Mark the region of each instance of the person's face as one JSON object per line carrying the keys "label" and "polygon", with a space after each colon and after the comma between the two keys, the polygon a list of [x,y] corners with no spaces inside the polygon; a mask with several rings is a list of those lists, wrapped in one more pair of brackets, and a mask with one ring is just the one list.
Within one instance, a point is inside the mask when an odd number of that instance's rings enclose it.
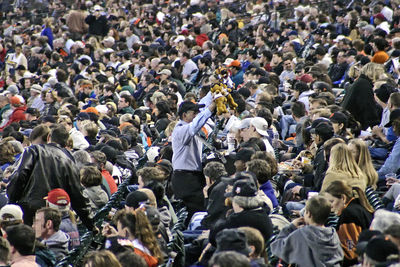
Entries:
{"label": "person's face", "polygon": [[16,54],[20,54],[21,52],[21,47],[16,47],[15,50]]}
{"label": "person's face", "polygon": [[295,99],[298,99],[300,94],[300,92],[296,90],[294,90],[293,89],[292,94]]}
{"label": "person's face", "polygon": [[44,213],[42,212],[38,212],[40,213],[36,213],[32,228],[35,230],[35,234],[36,238],[43,238],[46,234],[47,230],[45,226],[44,217]]}
{"label": "person's face", "polygon": [[128,237],[129,235],[128,231],[126,227],[124,228],[123,228],[121,223],[120,222],[119,220],[117,223],[117,232],[118,236],[124,237]]}
{"label": "person's face", "polygon": [[53,103],[54,101],[51,95],[51,93],[47,92],[49,93],[46,93],[45,99],[46,103]]}
{"label": "person's face", "polygon": [[118,108],[120,108],[120,109],[128,106],[128,103],[124,101],[126,100],[124,98],[120,98],[118,102]]}
{"label": "person's face", "polygon": [[193,110],[189,111],[188,111],[183,114],[184,120],[187,122],[192,122],[194,118],[195,118],[198,113],[199,112],[191,111]]}
{"label": "person's face", "polygon": [[339,198],[335,197],[328,193],[326,193],[326,197],[331,204],[331,211],[335,213],[336,215],[340,215],[343,209],[344,209],[345,203],[345,198],[343,194],[341,198]]}
{"label": "person's face", "polygon": [[337,60],[338,64],[342,64],[343,63],[346,61],[345,54],[343,52],[339,52],[337,56]]}
{"label": "person's face", "polygon": [[252,134],[254,131],[252,126],[251,126],[247,128],[245,128],[240,130],[240,137],[244,140],[242,141],[247,142],[252,136]]}
{"label": "person's face", "polygon": [[291,61],[289,60],[288,60],[284,62],[284,66],[285,70],[290,71],[293,69],[293,65]]}

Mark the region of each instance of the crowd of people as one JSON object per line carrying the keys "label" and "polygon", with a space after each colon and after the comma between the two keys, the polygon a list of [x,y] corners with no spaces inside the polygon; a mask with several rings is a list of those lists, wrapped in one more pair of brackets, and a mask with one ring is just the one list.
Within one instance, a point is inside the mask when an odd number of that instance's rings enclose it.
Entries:
{"label": "crowd of people", "polygon": [[[210,266],[214,267],[275,266],[398,266],[400,262],[400,90],[400,0],[345,1],[283,0],[272,1],[196,0],[30,1],[1,2],[0,63],[0,230],[0,266],[54,266],[64,259],[71,259],[70,265],[94,267],[145,266]],[[101,225],[96,214],[114,199],[114,194],[122,194],[122,201],[112,208]],[[86,230],[96,236],[96,246],[82,248],[82,237]],[[68,258],[74,248],[91,250],[83,259]],[[183,230],[175,228],[183,213]],[[184,245],[173,244],[182,235]]]}

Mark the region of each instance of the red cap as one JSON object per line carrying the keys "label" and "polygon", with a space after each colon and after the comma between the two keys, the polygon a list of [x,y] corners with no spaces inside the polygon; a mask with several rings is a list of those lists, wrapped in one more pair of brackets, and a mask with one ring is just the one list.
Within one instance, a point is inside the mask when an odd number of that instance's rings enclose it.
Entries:
{"label": "red cap", "polygon": [[91,113],[95,113],[96,115],[100,115],[99,114],[98,110],[94,107],[89,107],[84,110],[82,110],[82,112]]}
{"label": "red cap", "polygon": [[12,96],[10,99],[11,106],[12,105],[20,105],[21,103],[20,98],[16,96]]}
{"label": "red cap", "polygon": [[70,202],[70,198],[67,192],[64,190],[60,188],[56,188],[58,189],[54,189],[49,192],[47,197],[43,198],[46,199],[47,199],[48,202],[58,206],[67,206]]}
{"label": "red cap", "polygon": [[379,13],[375,15],[374,18],[376,18],[382,21],[385,21],[386,20],[385,16],[381,13]]}
{"label": "red cap", "polygon": [[240,67],[241,65],[240,61],[236,60],[234,60],[226,67]]}
{"label": "red cap", "polygon": [[306,83],[311,83],[313,80],[312,76],[309,74],[302,74],[304,75],[300,76],[299,80]]}

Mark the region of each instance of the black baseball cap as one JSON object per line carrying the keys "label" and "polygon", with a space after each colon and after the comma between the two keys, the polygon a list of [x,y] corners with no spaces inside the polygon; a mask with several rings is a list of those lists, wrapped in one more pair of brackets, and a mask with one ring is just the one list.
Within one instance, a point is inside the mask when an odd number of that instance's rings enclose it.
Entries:
{"label": "black baseball cap", "polygon": [[247,171],[242,171],[244,172],[239,172],[235,174],[235,177],[223,177],[222,176],[221,181],[229,185],[234,185],[236,181],[248,179],[249,180],[256,184],[257,183],[257,179],[254,173]]}
{"label": "black baseball cap", "polygon": [[400,109],[396,109],[390,112],[390,118],[389,122],[384,126],[386,127],[391,127],[394,120],[400,117]]}
{"label": "black baseball cap", "polygon": [[336,112],[332,114],[331,115],[329,118],[332,123],[339,123],[339,124],[343,123],[345,127],[347,127],[348,117],[344,114],[341,112]]}
{"label": "black baseball cap", "polygon": [[252,156],[255,152],[255,150],[254,149],[246,148],[242,148],[236,153],[235,157],[235,161],[240,160],[244,162],[249,162]]}
{"label": "black baseball cap", "polygon": [[251,251],[250,247],[248,246],[247,239],[245,233],[237,229],[224,229],[217,234],[216,239],[217,246],[216,253],[224,251],[233,251],[249,256],[249,255]]}
{"label": "black baseball cap", "polygon": [[224,197],[232,197],[236,196],[249,197],[253,197],[257,196],[258,190],[254,182],[248,179],[242,179],[240,180],[239,180],[234,183],[232,191],[230,192],[225,193]]}
{"label": "black baseball cap", "polygon": [[81,112],[77,114],[76,120],[82,121],[85,120],[90,120],[90,117],[88,113],[84,112]]}
{"label": "black baseball cap", "polygon": [[141,191],[134,191],[132,192],[131,192],[127,195],[125,203],[126,206],[131,207],[137,209],[142,204],[148,204],[149,202],[149,200],[147,194]]}
{"label": "black baseball cap", "polygon": [[197,104],[190,101],[183,101],[180,105],[179,107],[178,114],[180,116],[184,113],[190,111],[200,112],[199,111],[199,109],[205,107],[205,105],[203,104]]}

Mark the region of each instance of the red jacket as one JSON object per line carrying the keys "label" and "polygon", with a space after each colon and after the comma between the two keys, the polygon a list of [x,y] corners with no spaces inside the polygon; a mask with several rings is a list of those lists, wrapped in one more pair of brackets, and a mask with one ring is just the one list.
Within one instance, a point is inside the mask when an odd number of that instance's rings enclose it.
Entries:
{"label": "red jacket", "polygon": [[115,182],[115,181],[111,175],[107,170],[102,170],[102,176],[104,177],[108,184],[110,189],[110,193],[113,194],[118,190],[118,188]]}
{"label": "red jacket", "polygon": [[204,42],[209,40],[208,36],[207,35],[203,33],[204,34],[201,34],[197,36],[196,36],[195,40],[197,45],[201,47],[202,47],[202,46]]}
{"label": "red jacket", "polygon": [[22,106],[20,107],[13,107],[15,108],[9,119],[9,121],[4,126],[0,128],[0,131],[4,131],[2,130],[9,125],[14,122],[18,122],[22,120],[26,120],[26,114],[25,116],[26,106]]}

